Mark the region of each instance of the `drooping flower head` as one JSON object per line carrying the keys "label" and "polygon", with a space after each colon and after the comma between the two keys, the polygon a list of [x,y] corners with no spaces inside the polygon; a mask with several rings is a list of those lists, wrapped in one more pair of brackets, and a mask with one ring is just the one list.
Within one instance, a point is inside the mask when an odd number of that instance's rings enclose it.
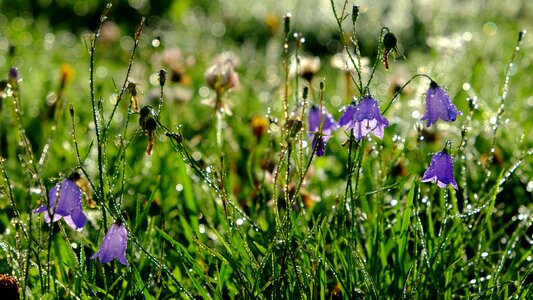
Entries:
{"label": "drooping flower head", "polygon": [[456,120],[457,116],[462,114],[453,103],[448,95],[435,81],[431,81],[430,86],[426,94],[426,111],[425,115],[420,120],[427,120],[427,125],[429,128],[432,124],[436,123],[439,118],[447,122],[452,122]]}
{"label": "drooping flower head", "polygon": [[[87,218],[83,212],[81,199],[82,197],[80,188],[70,179],[65,179],[61,182],[56,184],[49,192],[49,205],[44,204],[32,212],[37,213],[43,213],[46,222],[49,223],[57,221],[63,218],[68,225],[74,229],[77,230],[83,227],[87,223]],[[59,197],[59,201],[55,200]]]}
{"label": "drooping flower head", "polygon": [[[324,111],[321,116],[319,107],[313,105],[310,110],[308,118],[310,131],[309,138],[313,140],[312,145],[312,149],[316,149],[317,156],[323,156],[325,153],[325,147],[327,142],[331,136],[332,131],[337,129],[338,125],[328,111],[324,107]],[[320,129],[321,122],[322,120],[322,126]]]}
{"label": "drooping flower head", "polygon": [[291,73],[296,73],[296,69],[298,74],[297,74],[309,82],[311,82],[314,77],[320,70],[321,62],[319,57],[311,56],[302,56],[304,57],[295,58],[291,66]]}
{"label": "drooping flower head", "polygon": [[126,253],[128,238],[127,230],[122,223],[118,222],[112,225],[104,237],[101,245],[98,251],[90,258],[92,259],[99,258],[100,263],[104,264],[116,259],[122,264],[127,266],[129,263],[126,257]]}
{"label": "drooping flower head", "polygon": [[385,49],[384,55],[383,58],[384,65],[387,70],[389,69],[389,64],[388,57],[391,52],[392,54],[394,59],[395,59],[398,52],[397,42],[397,38],[394,33],[391,32],[387,30],[388,31],[383,37],[383,45]]}
{"label": "drooping flower head", "polygon": [[430,165],[423,175],[422,182],[436,181],[438,187],[443,188],[450,184],[457,190],[458,187],[453,175],[454,163],[446,148],[443,149],[443,150],[435,154],[432,158]]}
{"label": "drooping flower head", "polygon": [[232,115],[231,110],[231,104],[227,101],[223,101],[223,95],[229,90],[239,85],[239,77],[235,69],[238,62],[237,58],[231,53],[226,52],[216,57],[214,64],[207,69],[204,75],[207,85],[216,92],[216,97],[209,99],[204,99],[201,103],[214,107],[216,112]]}
{"label": "drooping flower head", "polygon": [[221,94],[230,89],[238,85],[239,81],[239,77],[235,70],[234,61],[228,59],[218,61],[207,69],[204,75],[206,82],[210,88]]}
{"label": "drooping flower head", "polygon": [[379,107],[378,102],[369,96],[365,96],[357,105],[353,103],[349,106],[339,120],[340,125],[352,130],[357,141],[371,132],[376,136],[383,140],[384,132],[384,128],[389,126],[388,120],[382,116]]}

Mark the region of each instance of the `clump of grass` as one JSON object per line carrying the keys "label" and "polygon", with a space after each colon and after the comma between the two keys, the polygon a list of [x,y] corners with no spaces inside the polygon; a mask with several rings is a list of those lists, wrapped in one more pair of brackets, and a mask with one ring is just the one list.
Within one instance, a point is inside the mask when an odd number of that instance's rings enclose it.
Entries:
{"label": "clump of grass", "polygon": [[[184,69],[153,69],[143,61],[145,48],[138,48],[147,26],[143,17],[134,33],[121,85],[112,80],[108,90],[98,77],[100,29],[112,14],[111,5],[105,7],[96,31],[84,36],[89,66],[87,95],[71,102],[64,92],[69,74],[62,76],[55,97],[40,120],[42,137],[32,136],[23,110],[26,104],[24,74],[13,67],[1,84],[1,128],[6,137],[0,145],[1,195],[5,209],[0,215],[1,271],[18,281],[21,297],[110,298],[321,298],[446,298],[457,297],[526,298],[531,288],[530,204],[505,205],[505,194],[527,195],[532,149],[528,140],[515,144],[510,159],[499,159],[498,149],[507,146],[502,134],[513,76],[520,76],[521,68],[513,69],[520,57],[525,31],[520,33],[504,73],[497,111],[487,131],[475,96],[465,100],[433,81],[441,75],[418,72],[403,82],[385,99],[378,91],[391,71],[410,60],[401,56],[400,40],[389,27],[381,27],[368,71],[358,37],[359,7],[330,3],[345,57],[341,72],[333,70],[324,78],[319,76],[315,58],[304,64],[305,36],[295,31],[291,15],[285,15],[277,41],[281,50],[277,57],[282,79],[266,104],[253,92],[266,86],[252,87],[252,76],[227,52],[214,61],[213,67],[191,71],[193,80],[203,82],[215,93],[212,99],[179,105],[169,101],[174,77],[185,78]],[[408,117],[412,97],[423,106],[424,96],[410,95],[408,90],[421,81],[427,88],[426,124]],[[76,204],[82,194],[85,223],[74,210],[62,211],[67,202]],[[149,69],[153,80],[132,79],[137,64]],[[142,89],[151,85],[157,89],[150,103]],[[332,103],[336,95],[344,107],[339,112]],[[66,220],[44,223],[42,215]],[[212,93],[201,83],[204,99]],[[329,83],[338,77],[344,79],[338,86]],[[121,242],[101,242],[108,236]],[[32,211],[40,205],[44,208],[39,215]]]}

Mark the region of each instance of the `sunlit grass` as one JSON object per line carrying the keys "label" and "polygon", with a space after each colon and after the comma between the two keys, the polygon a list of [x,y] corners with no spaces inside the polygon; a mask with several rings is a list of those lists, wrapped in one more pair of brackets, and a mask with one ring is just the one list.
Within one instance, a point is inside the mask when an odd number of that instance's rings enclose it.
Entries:
{"label": "sunlit grass", "polygon": [[[0,15],[0,68],[2,84],[0,115],[1,182],[0,187],[0,273],[15,277],[24,298],[233,298],[381,299],[386,298],[526,298],[531,289],[532,253],[532,120],[530,33],[517,42],[520,29],[530,30],[528,0],[505,6],[497,1],[460,3],[399,2],[395,5],[359,3],[359,19],[352,24],[352,4],[339,1],[294,2],[278,6],[267,2],[250,6],[237,0],[222,11],[223,2],[194,6],[173,5],[162,18],[137,19],[122,27],[112,21],[120,12],[111,7],[101,27],[68,31],[49,27],[44,17]],[[358,140],[343,127],[332,134],[323,157],[312,150],[307,117],[311,105],[324,106],[338,121],[354,96],[359,99],[370,91],[390,123],[381,139],[372,134]],[[49,190],[75,172],[81,175],[88,192],[83,195],[83,208],[89,222],[77,232],[61,220],[48,226],[41,215],[31,212],[49,199]],[[442,86],[463,114],[454,122],[438,121],[429,128],[420,119],[426,111],[425,94],[431,82],[427,76]],[[90,259],[102,244],[102,238],[114,223],[124,224],[129,236],[126,254],[129,266]],[[420,182],[434,155],[446,146],[453,158],[458,189]],[[347,76],[344,68],[330,64],[334,55],[343,51],[341,28],[353,59],[361,62],[360,72]],[[398,58],[389,57],[389,70],[384,69],[382,37],[388,30],[398,36]],[[305,68],[303,58],[296,68],[294,56],[320,58],[320,67],[299,76],[293,70]],[[220,74],[208,68],[221,60],[232,62]],[[11,66],[18,67],[18,79],[7,77]],[[132,92],[137,92],[138,111],[133,107]],[[356,39],[361,58],[353,49]]]}

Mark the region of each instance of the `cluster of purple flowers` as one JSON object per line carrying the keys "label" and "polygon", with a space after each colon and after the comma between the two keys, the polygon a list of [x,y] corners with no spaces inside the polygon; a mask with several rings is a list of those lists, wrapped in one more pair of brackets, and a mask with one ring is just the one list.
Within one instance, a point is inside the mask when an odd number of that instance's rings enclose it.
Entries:
{"label": "cluster of purple flowers", "polygon": [[[82,209],[82,193],[80,187],[76,184],[76,180],[72,176],[56,184],[49,192],[49,201],[33,211],[35,213],[43,213],[46,223],[50,223],[55,222],[63,218],[68,225],[76,230],[80,230],[87,223],[87,218]],[[119,222],[113,224],[104,237],[100,249],[90,259],[98,258],[102,264],[109,262],[116,258],[121,264],[126,265],[130,264],[126,258],[126,253],[128,238],[128,234],[126,228]]]}
{"label": "cluster of purple flowers", "polygon": [[[310,137],[312,140],[312,149],[316,152],[317,156],[324,156],[326,144],[331,136],[332,132],[342,127],[352,132],[355,140],[359,140],[371,133],[382,140],[384,136],[384,129],[389,126],[389,122],[381,113],[378,102],[369,95],[365,95],[359,102],[352,102],[346,109],[344,113],[340,118],[338,123],[334,120],[330,113],[323,109],[322,111],[316,106],[311,107],[308,118],[309,123]],[[454,122],[456,118],[462,114],[453,103],[448,95],[436,82],[432,80],[429,88],[426,93],[426,112],[420,120],[427,121],[426,125],[429,127],[440,119],[447,122]],[[433,156],[432,160],[429,167],[423,175],[422,182],[432,181],[436,181],[438,186],[442,188],[450,184],[457,189],[457,184],[454,179],[453,174],[453,161],[446,148]]]}

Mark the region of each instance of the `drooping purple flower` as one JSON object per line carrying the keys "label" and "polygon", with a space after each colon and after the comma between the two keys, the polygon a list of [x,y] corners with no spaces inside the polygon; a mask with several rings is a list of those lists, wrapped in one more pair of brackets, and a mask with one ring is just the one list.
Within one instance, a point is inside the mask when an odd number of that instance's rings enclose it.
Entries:
{"label": "drooping purple flower", "polygon": [[126,253],[128,238],[127,230],[120,222],[116,222],[118,223],[113,224],[104,237],[101,245],[98,251],[90,258],[92,259],[99,258],[100,263],[104,264],[116,259],[122,264],[127,266],[129,263],[126,257]]}
{"label": "drooping purple flower", "polygon": [[[338,125],[328,111],[324,107],[324,111],[321,116],[319,107],[313,105],[310,110],[308,118],[310,131],[309,135],[309,139],[313,139],[312,145],[312,149],[316,149],[317,156],[323,156],[325,153],[325,148],[327,142],[331,136],[332,131],[337,129]],[[320,123],[322,120],[322,127],[320,132]]]}
{"label": "drooping purple flower", "polygon": [[358,140],[365,136],[370,132],[381,139],[383,139],[384,133],[384,128],[389,126],[388,120],[382,116],[379,107],[378,102],[369,96],[365,96],[356,106],[353,102],[341,117],[338,123],[342,126],[345,126],[353,131],[355,138]]}
{"label": "drooping purple flower", "polygon": [[458,115],[462,115],[462,112],[458,111],[457,107],[454,105],[449,96],[435,81],[431,81],[430,86],[426,93],[426,111],[425,115],[420,120],[427,120],[427,125],[429,128],[432,124],[436,123],[439,118],[447,122],[451,122],[455,121]]}
{"label": "drooping purple flower", "polygon": [[422,182],[436,181],[437,185],[441,188],[443,188],[450,184],[456,189],[458,188],[457,184],[454,178],[453,172],[454,164],[453,160],[445,148],[433,156],[430,165],[423,175]]}
{"label": "drooping purple flower", "polygon": [[[68,225],[74,229],[77,230],[83,227],[87,223],[87,218],[83,212],[81,199],[82,199],[81,191],[77,185],[70,179],[65,179],[61,182],[56,184],[49,192],[49,207],[45,203],[33,211],[35,213],[43,213],[46,222],[48,223],[55,222],[63,218]],[[59,201],[56,202],[57,196],[59,196]]]}

